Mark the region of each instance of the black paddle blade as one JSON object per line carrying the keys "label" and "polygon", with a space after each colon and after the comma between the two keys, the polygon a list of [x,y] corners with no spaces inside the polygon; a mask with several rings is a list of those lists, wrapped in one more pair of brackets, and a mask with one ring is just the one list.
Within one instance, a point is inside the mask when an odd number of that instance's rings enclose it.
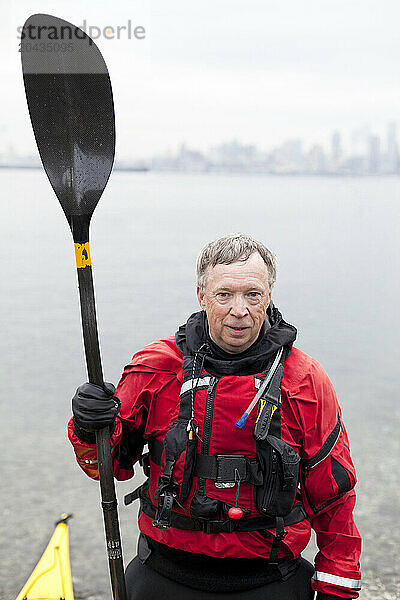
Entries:
{"label": "black paddle blade", "polygon": [[115,148],[115,124],[112,91],[108,70],[100,52],[91,38],[74,25],[50,15],[37,14],[28,18],[23,28],[21,44],[23,74],[28,107],[37,145],[44,168],[70,224],[76,242],[83,235],[73,229],[81,229],[82,221],[88,223],[107,183],[113,164]]}

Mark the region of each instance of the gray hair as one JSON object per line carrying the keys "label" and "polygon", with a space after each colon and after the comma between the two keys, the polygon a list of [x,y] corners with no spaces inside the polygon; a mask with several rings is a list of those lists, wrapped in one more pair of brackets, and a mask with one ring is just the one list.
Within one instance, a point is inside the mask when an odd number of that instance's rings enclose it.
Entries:
{"label": "gray hair", "polygon": [[266,264],[268,273],[268,282],[270,287],[275,283],[276,277],[276,257],[269,249],[260,242],[248,235],[240,233],[232,233],[210,242],[203,248],[198,257],[197,262],[197,284],[202,292],[205,292],[207,273],[207,269],[209,266],[213,267],[218,264],[229,264],[239,261],[246,261],[252,253],[258,252]]}

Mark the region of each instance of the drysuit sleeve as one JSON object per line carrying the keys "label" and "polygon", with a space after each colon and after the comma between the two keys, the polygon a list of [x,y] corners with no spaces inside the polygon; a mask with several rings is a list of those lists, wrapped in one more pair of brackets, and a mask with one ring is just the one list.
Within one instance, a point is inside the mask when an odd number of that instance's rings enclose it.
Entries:
{"label": "drysuit sleeve", "polygon": [[324,594],[345,598],[357,598],[361,582],[359,559],[361,551],[361,538],[353,519],[353,511],[355,504],[355,495],[356,473],[350,454],[349,440],[343,423],[340,409],[332,383],[319,363],[313,360],[312,371],[307,384],[308,390],[302,394],[306,401],[297,403],[303,412],[304,432],[301,483],[303,502],[316,534],[319,551],[315,560],[315,571],[312,581],[312,588],[318,592],[317,598],[324,598]]}
{"label": "drysuit sleeve", "polygon": [[[148,416],[154,406],[157,395],[165,386],[176,380],[176,374],[167,372],[158,373],[153,369],[145,366],[129,364],[125,369],[116,390],[115,394],[121,401],[120,411],[116,419],[115,428],[111,438],[111,443],[114,471],[114,476],[119,480],[125,480],[131,478],[134,474],[134,464],[141,457],[144,444],[149,436]],[[74,448],[78,464],[88,476],[96,480],[99,478],[97,463],[96,445],[84,442],[74,433],[71,419],[68,425],[68,436]]]}

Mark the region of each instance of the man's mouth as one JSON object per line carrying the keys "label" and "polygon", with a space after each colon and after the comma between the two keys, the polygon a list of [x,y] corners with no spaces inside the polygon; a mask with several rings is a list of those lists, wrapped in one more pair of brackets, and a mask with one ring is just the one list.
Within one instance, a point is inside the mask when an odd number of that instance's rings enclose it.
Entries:
{"label": "man's mouth", "polygon": [[249,328],[247,327],[240,326],[242,327],[240,327],[228,325],[226,326],[233,331],[238,332],[244,331],[245,330]]}

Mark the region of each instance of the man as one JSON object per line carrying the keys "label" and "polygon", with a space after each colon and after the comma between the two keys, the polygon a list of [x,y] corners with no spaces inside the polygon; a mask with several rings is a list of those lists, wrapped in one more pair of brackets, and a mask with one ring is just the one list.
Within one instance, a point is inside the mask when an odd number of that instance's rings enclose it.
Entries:
{"label": "man", "polygon": [[[136,354],[125,369],[115,394],[109,385],[103,389],[86,383],[79,388],[73,400],[73,416],[68,429],[80,466],[93,478],[98,478],[93,430],[110,425],[116,479],[132,478],[134,462],[140,459],[149,480],[127,497],[127,502],[140,498],[141,506],[138,556],[128,566],[126,575],[130,598],[140,600],[163,594],[163,600],[182,598],[194,599],[219,598],[222,592],[238,599],[311,599],[316,591],[318,600],[358,597],[360,586],[359,560],[361,541],[352,516],[355,500],[355,472],[350,456],[348,439],[332,384],[319,363],[293,346],[297,329],[285,322],[270,300],[276,275],[275,257],[263,244],[244,234],[231,234],[206,245],[197,262],[197,294],[202,312],[193,314],[174,336],[154,342]],[[299,556],[309,541],[312,526],[316,532],[318,545],[315,570]],[[150,454],[142,456],[143,444],[148,443]],[[256,405],[253,411],[252,402],[258,390]]]}

